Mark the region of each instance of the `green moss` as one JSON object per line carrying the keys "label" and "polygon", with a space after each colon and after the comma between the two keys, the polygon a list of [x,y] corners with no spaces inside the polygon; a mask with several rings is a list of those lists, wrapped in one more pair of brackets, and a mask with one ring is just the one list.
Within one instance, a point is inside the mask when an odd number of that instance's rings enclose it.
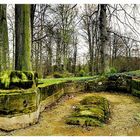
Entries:
{"label": "green moss", "polygon": [[1,82],[6,88],[9,87],[10,83],[10,72],[8,71],[4,71],[6,72],[2,72],[0,75],[2,76],[0,78]]}
{"label": "green moss", "polygon": [[12,82],[17,83],[15,82],[20,82],[22,80],[18,77],[16,76],[12,78]]}
{"label": "green moss", "polygon": [[131,83],[132,84],[132,88],[139,90],[140,90],[140,79],[133,79]]}
{"label": "green moss", "polygon": [[90,105],[82,105],[80,104],[76,106],[75,111],[77,111],[90,110],[92,108],[96,108],[97,107],[103,110],[104,108],[102,106],[94,104]]}
{"label": "green moss", "polygon": [[119,92],[117,91],[122,92],[131,92],[131,84],[132,76],[129,75],[125,73],[114,73],[116,74],[112,74],[108,75],[107,87],[107,91],[116,91]]}
{"label": "green moss", "polygon": [[107,100],[105,98],[98,96],[89,96],[85,98],[81,101],[80,100],[80,104],[76,106],[75,110],[71,115],[71,116],[66,119],[66,123],[69,124],[80,125],[95,126],[99,126],[107,120],[109,116],[110,112],[109,108],[109,104]]}
{"label": "green moss", "polygon": [[57,92],[62,90],[63,88],[63,84],[61,83],[59,84],[55,84],[43,87],[39,87],[39,90],[41,94],[41,100],[44,100],[48,97],[53,95],[54,97],[58,95],[56,94]]}
{"label": "green moss", "polygon": [[14,89],[21,88],[30,88],[35,85],[36,85],[37,79],[37,74],[35,72],[29,71],[4,71],[5,72],[1,72],[0,75],[1,75],[0,80],[0,88],[3,89],[11,89],[16,88]]}
{"label": "green moss", "polygon": [[135,90],[137,89],[132,88],[132,95],[139,97],[140,97],[140,90]]}
{"label": "green moss", "polygon": [[22,27],[19,27],[23,29],[22,39],[23,43],[22,41],[22,46],[19,47],[22,47],[22,52],[19,57],[20,57],[21,61],[20,64],[21,62],[20,66],[21,64],[21,69],[19,70],[26,71],[30,71],[32,69],[31,66],[31,33],[30,18],[30,5],[29,4],[25,4],[21,5],[21,13],[22,11],[21,18],[21,22],[20,20]]}
{"label": "green moss", "polygon": [[104,121],[105,120],[104,111],[97,107],[95,108],[85,109],[85,110],[74,112],[76,113],[72,114],[72,116],[79,117],[86,117],[95,118],[101,121]]}
{"label": "green moss", "polygon": [[140,77],[140,70],[135,70],[137,71],[133,71],[125,72],[125,73],[131,76],[133,76]]}
{"label": "green moss", "polygon": [[0,94],[0,116],[9,115],[11,116],[17,114],[17,115],[29,113],[36,111],[38,107],[39,103],[38,104],[39,100],[38,97],[39,95],[35,89],[32,89],[28,90],[13,90],[12,93],[10,92],[9,91],[7,95],[7,91],[4,92]]}
{"label": "green moss", "polygon": [[88,81],[95,78],[97,76],[93,77],[75,77],[61,78],[54,78],[44,79],[40,79],[38,80],[39,86],[39,87],[43,87],[54,84],[57,84],[70,81],[72,82],[85,81],[83,82]]}
{"label": "green moss", "polygon": [[98,92],[101,91],[105,91],[106,89],[107,84],[106,86],[107,78],[106,76],[96,76],[95,78],[87,81],[86,84],[85,90],[88,91],[94,91]]}
{"label": "green moss", "polygon": [[102,124],[99,120],[91,118],[85,117],[70,117],[66,119],[66,123],[72,125],[88,126],[102,126]]}
{"label": "green moss", "polygon": [[91,96],[87,97],[81,101],[79,102],[83,105],[96,105],[101,107],[105,110],[108,110],[109,108],[109,104],[107,100],[103,97],[97,96]]}

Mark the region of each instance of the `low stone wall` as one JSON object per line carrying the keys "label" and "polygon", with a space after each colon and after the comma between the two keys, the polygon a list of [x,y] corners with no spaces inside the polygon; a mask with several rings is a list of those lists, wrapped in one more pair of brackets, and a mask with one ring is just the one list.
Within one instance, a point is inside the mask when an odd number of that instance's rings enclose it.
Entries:
{"label": "low stone wall", "polygon": [[41,86],[39,87],[40,95],[40,112],[41,112],[48,106],[54,103],[58,100],[63,96],[67,94],[76,93],[82,91],[86,90],[85,89],[85,83],[84,81],[80,81],[74,82],[70,81],[68,82],[67,82],[56,84],[51,85],[47,86],[43,85],[45,86]]}
{"label": "low stone wall", "polygon": [[64,84],[64,93],[68,94],[71,93],[84,92],[85,90],[85,86],[86,82],[84,81],[76,81],[72,82],[74,81],[70,81],[65,83]]}
{"label": "low stone wall", "polygon": [[57,84],[48,85],[44,86],[46,85],[40,86],[38,87],[40,94],[41,92],[40,97],[40,101],[42,101],[46,99],[48,97],[54,94],[60,90],[64,89],[63,88],[63,83],[61,83]]}
{"label": "low stone wall", "polygon": [[85,91],[90,92],[97,91],[95,92],[105,91],[107,87],[107,78],[103,76],[99,77],[98,77],[92,80],[86,81],[85,86]]}
{"label": "low stone wall", "polygon": [[138,97],[140,97],[140,79],[132,79],[131,85],[132,85],[131,89],[132,87],[132,94]]}
{"label": "low stone wall", "polygon": [[41,112],[48,106],[52,104],[62,97],[64,94],[63,84],[61,83],[59,84],[55,84],[47,86],[39,87],[40,95],[41,99],[40,97],[40,112]]}
{"label": "low stone wall", "polygon": [[107,86],[106,90],[109,91],[123,92],[127,92],[130,93],[131,91],[131,86],[132,76],[127,75],[122,73],[116,73],[118,74],[113,74],[109,76],[108,77],[107,82]]}

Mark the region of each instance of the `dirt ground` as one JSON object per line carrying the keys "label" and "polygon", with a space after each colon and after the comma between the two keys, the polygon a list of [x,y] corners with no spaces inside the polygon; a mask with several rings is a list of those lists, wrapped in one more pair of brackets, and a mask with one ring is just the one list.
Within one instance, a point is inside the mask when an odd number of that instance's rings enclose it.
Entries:
{"label": "dirt ground", "polygon": [[[139,98],[124,94],[114,93],[105,92],[102,92],[98,93],[80,93],[78,94],[74,97],[66,100],[62,100],[59,104],[52,109],[46,109],[40,116],[39,123],[24,129],[21,129],[10,132],[6,132],[0,131],[0,135],[27,136],[80,136],[137,136],[135,135],[140,136],[140,100]],[[103,125],[102,127],[85,127],[73,126],[65,124],[65,117],[69,115],[73,110],[73,106],[74,106],[81,100],[85,97],[88,96],[97,95],[97,94],[104,97],[109,100],[111,108],[111,116],[108,123]]]}

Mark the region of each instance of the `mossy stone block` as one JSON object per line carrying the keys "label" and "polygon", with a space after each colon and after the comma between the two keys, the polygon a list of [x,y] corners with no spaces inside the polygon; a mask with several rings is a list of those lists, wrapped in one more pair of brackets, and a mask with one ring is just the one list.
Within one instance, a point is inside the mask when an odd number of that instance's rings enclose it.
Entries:
{"label": "mossy stone block", "polygon": [[10,89],[7,93],[7,91],[3,91],[3,94],[1,90],[0,97],[0,116],[9,115],[7,116],[12,116],[17,115],[30,113],[36,111],[38,109],[39,101],[40,100],[39,97],[40,96],[36,89],[31,89],[33,90],[13,90],[15,91],[10,93]]}
{"label": "mossy stone block", "polygon": [[23,89],[32,88],[32,87],[37,85],[37,82],[38,76],[36,72],[28,71],[3,71],[5,72],[1,72],[0,75],[0,89],[17,89],[17,88],[21,89],[21,88]]}
{"label": "mossy stone block", "polygon": [[66,119],[66,123],[69,124],[74,125],[78,125],[95,126],[99,126],[103,125],[101,124],[107,121],[106,120],[109,118],[110,112],[109,103],[105,98],[98,96],[90,96],[86,97],[82,100],[80,101],[79,105],[77,105],[74,112],[67,118]]}
{"label": "mossy stone block", "polygon": [[67,117],[66,123],[72,125],[88,126],[102,126],[102,123],[98,120],[93,118],[83,117],[69,117],[68,119]]}
{"label": "mossy stone block", "polygon": [[139,97],[140,97],[140,90],[139,90],[132,88],[132,95]]}

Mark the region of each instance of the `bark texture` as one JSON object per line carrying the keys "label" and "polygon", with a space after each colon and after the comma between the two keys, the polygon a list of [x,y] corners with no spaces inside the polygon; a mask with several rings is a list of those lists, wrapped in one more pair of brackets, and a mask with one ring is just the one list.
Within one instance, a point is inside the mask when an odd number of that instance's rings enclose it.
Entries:
{"label": "bark texture", "polygon": [[16,42],[15,59],[15,70],[27,71],[31,70],[31,29],[30,12],[30,5],[26,4],[22,4],[20,5],[16,4],[15,7],[15,31],[16,39],[15,44]]}
{"label": "bark texture", "polygon": [[107,73],[105,72],[109,71],[109,66],[107,48],[107,40],[108,42],[107,33],[107,24],[106,13],[106,9],[107,5],[105,4],[101,4],[100,7],[100,15],[99,19],[100,23],[99,27],[100,29],[100,44],[101,50],[100,48],[101,58],[101,69],[100,73]]}
{"label": "bark texture", "polygon": [[7,21],[6,16],[6,11],[7,5],[5,4],[0,4],[0,71],[5,70],[8,68],[8,62],[9,50],[8,35]]}

